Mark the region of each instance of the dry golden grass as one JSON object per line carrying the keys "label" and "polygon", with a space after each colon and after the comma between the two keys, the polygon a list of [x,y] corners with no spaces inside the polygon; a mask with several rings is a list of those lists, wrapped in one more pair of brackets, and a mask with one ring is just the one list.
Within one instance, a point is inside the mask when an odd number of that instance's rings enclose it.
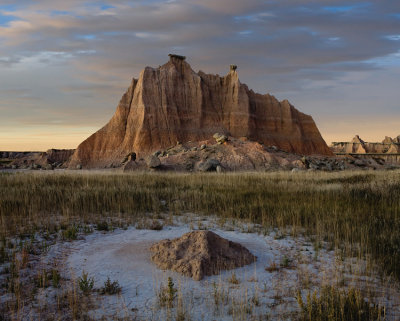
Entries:
{"label": "dry golden grass", "polygon": [[75,172],[41,173],[37,172],[8,174],[0,173],[0,235],[2,239],[21,234],[30,234],[38,230],[54,231],[77,222],[101,222],[107,219],[121,219],[134,221],[161,213],[179,214],[190,212],[207,215],[216,215],[222,218],[234,218],[261,224],[266,228],[291,226],[294,233],[300,228],[322,240],[331,242],[333,248],[341,248],[349,255],[372,258],[386,274],[400,279],[400,171],[326,173],[322,172],[302,173],[277,172],[273,173],[229,173],[225,174],[151,173]]}

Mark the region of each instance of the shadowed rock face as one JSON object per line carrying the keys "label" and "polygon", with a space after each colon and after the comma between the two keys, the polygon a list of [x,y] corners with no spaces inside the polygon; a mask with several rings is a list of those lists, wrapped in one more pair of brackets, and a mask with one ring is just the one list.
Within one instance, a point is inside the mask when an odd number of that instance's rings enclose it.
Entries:
{"label": "shadowed rock face", "polygon": [[155,244],[149,249],[153,253],[151,259],[156,265],[162,269],[169,269],[191,277],[195,280],[199,281],[205,276],[219,274],[221,270],[225,270],[243,266],[255,262],[257,258],[250,253],[246,248],[239,244],[225,239],[210,231],[194,231],[183,235],[182,237],[172,240],[166,239]]}
{"label": "shadowed rock face", "polygon": [[73,154],[75,150],[73,149],[50,149],[45,152],[0,152],[0,158],[6,158],[9,162],[10,168],[29,168],[35,165],[39,165],[39,168],[53,169],[53,167],[63,167],[69,160]]}
{"label": "shadowed rock face", "polygon": [[46,156],[49,162],[53,163],[56,162],[64,163],[68,161],[69,159],[73,154],[75,150],[73,149],[50,149],[46,151]]}
{"label": "shadowed rock face", "polygon": [[236,70],[231,69],[227,75],[222,77],[201,72],[195,73],[185,60],[171,56],[169,62],[158,68],[145,67],[138,79],[133,79],[129,88],[122,98],[113,117],[108,124],[79,145],[71,160],[71,166],[81,164],[87,167],[99,167],[113,164],[118,165],[127,154],[133,152],[142,157],[156,150],[175,145],[177,142],[198,141],[212,138],[214,133],[228,134],[234,137],[246,136],[251,140],[262,142],[266,145],[274,145],[285,151],[303,154],[314,154],[333,155],[321,136],[311,116],[299,112],[286,100],[280,102],[269,94],[263,95],[255,93],[245,85],[240,83]]}

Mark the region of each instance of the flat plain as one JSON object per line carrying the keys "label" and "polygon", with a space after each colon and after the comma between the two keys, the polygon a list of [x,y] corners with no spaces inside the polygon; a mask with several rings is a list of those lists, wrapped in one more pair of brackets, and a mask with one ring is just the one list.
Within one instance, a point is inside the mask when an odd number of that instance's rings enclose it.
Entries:
{"label": "flat plain", "polygon": [[[39,172],[21,171],[0,173],[1,291],[1,317],[5,320],[53,319],[64,320],[110,319],[135,320],[202,320],[201,313],[193,307],[202,302],[209,307],[206,319],[247,320],[289,319],[294,320],[393,320],[399,319],[400,237],[400,171],[295,172],[243,173],[123,173],[115,171],[69,171]],[[177,237],[186,231],[210,229],[233,240],[243,240],[261,258],[258,263],[206,279],[207,286],[174,274],[160,271],[148,259],[146,252],[151,244],[163,237]],[[113,256],[102,255],[101,245],[117,244],[113,251],[121,251],[118,244],[129,238],[137,240],[131,243],[132,260],[157,272],[147,276],[147,286],[135,296],[134,283],[126,275],[135,275],[135,269],[121,263],[121,271],[106,266],[112,264]],[[127,313],[111,315],[107,304],[115,307],[116,302],[124,302],[126,309],[116,309]],[[190,303],[182,299],[187,290],[198,289],[198,294]],[[141,256],[135,256],[135,242],[145,242]],[[81,258],[100,261],[85,265]],[[134,300],[150,302],[146,309]],[[245,295],[249,296],[245,303],[237,301]],[[101,261],[104,273],[95,268]]]}

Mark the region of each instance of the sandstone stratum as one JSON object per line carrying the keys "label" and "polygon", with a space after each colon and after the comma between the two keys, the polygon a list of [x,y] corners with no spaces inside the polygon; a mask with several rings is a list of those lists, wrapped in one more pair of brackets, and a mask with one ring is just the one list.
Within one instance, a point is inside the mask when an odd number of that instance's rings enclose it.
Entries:
{"label": "sandstone stratum", "polygon": [[128,155],[135,153],[138,159],[145,157],[158,150],[169,148],[180,143],[205,141],[212,139],[215,133],[237,138],[243,138],[269,146],[274,146],[283,151],[304,155],[318,155],[333,156],[332,152],[326,144],[311,116],[301,113],[286,100],[278,101],[274,96],[267,94],[263,95],[256,93],[240,82],[236,66],[232,66],[226,76],[207,74],[201,71],[195,73],[182,56],[170,55],[170,60],[164,65],[157,68],[146,67],[140,74],[139,79],[133,79],[128,89],[122,98],[112,119],[102,128],[80,144],[71,158],[68,166],[73,169],[78,165],[86,168],[105,167],[120,167]]}
{"label": "sandstone stratum", "polygon": [[240,244],[228,240],[223,238],[211,231],[193,231],[185,234],[181,237],[172,240],[166,239],[155,244],[149,249],[152,253],[152,261],[160,268],[166,270],[172,270],[192,278],[197,281],[202,280],[204,276],[216,275],[222,271],[244,266],[255,262],[257,258],[249,252],[250,251]]}

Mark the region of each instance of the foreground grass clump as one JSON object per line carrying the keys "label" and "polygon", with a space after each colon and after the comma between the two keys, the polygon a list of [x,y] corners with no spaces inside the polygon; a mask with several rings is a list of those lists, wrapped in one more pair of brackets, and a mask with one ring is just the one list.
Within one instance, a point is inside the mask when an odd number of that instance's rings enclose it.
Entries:
{"label": "foreground grass clump", "polygon": [[120,293],[122,289],[118,281],[110,281],[112,280],[108,277],[104,285],[100,290],[100,293],[104,295],[106,294],[108,295],[112,295]]}
{"label": "foreground grass clump", "polygon": [[167,307],[172,308],[177,295],[178,290],[175,287],[175,285],[171,277],[168,277],[167,285],[163,287],[163,284],[160,285],[160,289],[157,293],[158,302],[161,308],[162,307]]}
{"label": "foreground grass clump", "polygon": [[[316,242],[323,241],[329,242],[333,248],[340,249],[346,255],[370,258],[382,268],[386,275],[400,279],[400,175],[400,171],[368,172],[314,173],[291,173],[287,172],[267,173],[194,174],[184,173],[130,173],[102,172],[28,173],[0,174],[0,238],[29,234],[41,230],[56,231],[61,223],[74,225],[78,221],[98,221],[97,229],[104,230],[108,218],[124,218],[139,222],[150,214],[161,213],[179,214],[186,212],[217,215],[223,219],[239,219],[260,224],[266,228],[291,226],[294,233],[301,229],[317,238]],[[63,236],[72,240],[76,235],[72,229]]]}
{"label": "foreground grass clump", "polygon": [[78,280],[78,284],[80,289],[85,296],[89,295],[93,289],[94,285],[94,278],[88,276],[90,275],[84,271],[83,270],[82,275]]}
{"label": "foreground grass clump", "polygon": [[339,290],[332,286],[327,286],[322,288],[318,296],[316,291],[312,295],[309,293],[305,303],[299,293],[297,297],[297,300],[301,310],[301,316],[298,321],[372,321],[385,320],[385,312],[383,308],[378,305],[367,302],[362,295],[360,291],[352,288],[345,290]]}

